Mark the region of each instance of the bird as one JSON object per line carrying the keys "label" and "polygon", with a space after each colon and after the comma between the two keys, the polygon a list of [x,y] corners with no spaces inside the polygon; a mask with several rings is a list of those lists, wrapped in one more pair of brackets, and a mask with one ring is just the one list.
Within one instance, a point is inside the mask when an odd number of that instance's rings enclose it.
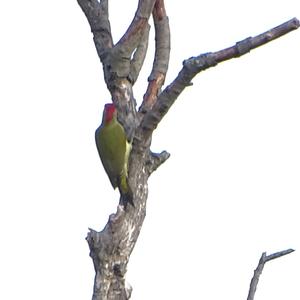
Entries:
{"label": "bird", "polygon": [[95,139],[98,152],[103,166],[114,189],[118,188],[121,196],[121,200],[126,207],[129,202],[133,207],[133,194],[128,182],[128,162],[131,149],[131,144],[127,139],[125,131],[123,127],[117,118],[117,109],[113,103],[106,103],[104,106],[102,122],[95,132]]}

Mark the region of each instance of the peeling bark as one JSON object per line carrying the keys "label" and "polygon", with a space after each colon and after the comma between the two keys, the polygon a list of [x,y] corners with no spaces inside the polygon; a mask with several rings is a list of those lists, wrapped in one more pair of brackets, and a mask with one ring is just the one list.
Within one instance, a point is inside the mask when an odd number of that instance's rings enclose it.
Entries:
{"label": "peeling bark", "polygon": [[143,102],[139,108],[139,112],[144,113],[148,110],[152,108],[156,101],[161,88],[163,86],[168,68],[170,52],[170,33],[169,22],[164,5],[164,0],[156,1],[153,11],[153,17],[155,28],[155,55],[154,59],[151,73],[148,79],[149,82],[147,90],[143,98]]}

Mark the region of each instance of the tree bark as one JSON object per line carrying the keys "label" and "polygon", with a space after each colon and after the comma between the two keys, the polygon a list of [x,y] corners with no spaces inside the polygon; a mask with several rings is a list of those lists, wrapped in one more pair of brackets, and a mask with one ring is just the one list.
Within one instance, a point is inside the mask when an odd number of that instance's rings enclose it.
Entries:
{"label": "tree bark", "polygon": [[[125,281],[127,266],[131,254],[139,235],[146,213],[146,205],[148,193],[148,178],[157,168],[169,158],[169,154],[165,151],[159,154],[150,152],[152,133],[158,124],[185,87],[190,86],[192,78],[201,71],[228,59],[243,55],[253,49],[299,27],[298,19],[293,19],[265,33],[253,38],[248,38],[238,43],[234,46],[217,52],[204,54],[184,61],[182,69],[175,80],[161,92],[168,68],[170,48],[170,34],[169,23],[164,4],[164,0],[139,0],[137,10],[133,19],[127,30],[117,43],[113,45],[108,12],[108,0],[77,0],[86,16],[91,28],[97,53],[103,66],[104,78],[118,112],[118,120],[123,125],[128,139],[132,141],[132,149],[129,161],[129,184],[133,194],[134,206],[119,203],[116,213],[110,215],[107,223],[103,230],[98,232],[90,228],[87,238],[95,270],[93,300],[126,300],[130,298],[132,289]],[[133,92],[133,85],[137,80],[146,54],[150,27],[148,22],[152,13],[155,29],[155,55],[152,70],[148,80],[148,87],[138,111]]]}

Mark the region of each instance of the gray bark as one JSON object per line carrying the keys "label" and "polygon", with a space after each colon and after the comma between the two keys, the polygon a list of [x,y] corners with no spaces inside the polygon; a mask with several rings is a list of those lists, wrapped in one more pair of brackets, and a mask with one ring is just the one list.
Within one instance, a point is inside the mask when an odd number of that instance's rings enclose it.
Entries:
{"label": "gray bark", "polygon": [[[185,61],[182,69],[175,80],[161,92],[164,82],[168,67],[170,48],[170,35],[169,24],[164,5],[164,0],[139,0],[138,7],[134,17],[126,32],[117,43],[113,45],[108,12],[108,0],[77,0],[85,15],[90,25],[98,55],[103,66],[104,78],[112,99],[117,108],[119,122],[124,126],[127,136],[133,143],[129,164],[129,184],[133,193],[134,207],[120,202],[115,213],[110,215],[107,223],[103,230],[98,232],[90,228],[87,238],[95,270],[93,300],[125,300],[130,298],[132,289],[125,281],[127,266],[130,256],[138,238],[146,213],[146,207],[148,192],[148,178],[157,168],[169,158],[169,154],[165,151],[159,154],[150,152],[152,133],[158,124],[185,87],[191,85],[192,78],[201,71],[225,60],[245,54],[251,49],[259,46],[300,26],[298,20],[294,19],[258,37],[246,39],[232,47],[216,52],[193,57]],[[138,111],[133,92],[133,86],[137,79],[146,55],[150,27],[148,22],[152,13],[155,27],[156,50],[152,70],[148,80],[148,87]]]}

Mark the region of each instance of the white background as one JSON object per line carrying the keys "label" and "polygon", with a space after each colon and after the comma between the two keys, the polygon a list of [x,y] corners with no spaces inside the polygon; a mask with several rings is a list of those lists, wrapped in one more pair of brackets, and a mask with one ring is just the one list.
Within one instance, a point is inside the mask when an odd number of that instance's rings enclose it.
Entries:
{"label": "white background", "polygon": [[[293,247],[299,251],[266,264],[255,299],[300,299],[299,281],[300,275],[300,222],[298,205],[300,198],[299,182],[300,178],[300,94],[299,90],[300,50],[300,31],[295,31],[238,59],[234,59],[202,73],[195,78],[193,87],[187,88],[155,131],[152,151],[168,150],[172,157],[150,178],[147,216],[139,239],[128,267],[128,280],[134,287],[132,299],[246,299],[249,283],[262,251],[270,253]],[[85,239],[88,227],[101,230],[118,203],[118,193],[113,191],[100,163],[94,143],[94,131],[101,121],[103,104],[111,100],[103,82],[102,68],[96,53],[87,21],[76,1],[67,0],[41,1],[28,0],[24,1],[1,1],[0,6],[0,203],[0,299],[7,300],[23,299],[30,300],[91,299],[94,271]],[[267,0],[191,1],[165,1],[172,32],[172,48],[169,72],[165,83],[170,83],[180,69],[183,60],[201,53],[223,49],[249,36],[261,33],[294,17],[300,17],[300,4],[298,0],[273,1]],[[138,1],[110,0],[112,28],[115,42],[119,39],[131,21]],[[145,67],[135,88],[136,99],[140,102],[146,87],[153,56],[152,42]]]}

